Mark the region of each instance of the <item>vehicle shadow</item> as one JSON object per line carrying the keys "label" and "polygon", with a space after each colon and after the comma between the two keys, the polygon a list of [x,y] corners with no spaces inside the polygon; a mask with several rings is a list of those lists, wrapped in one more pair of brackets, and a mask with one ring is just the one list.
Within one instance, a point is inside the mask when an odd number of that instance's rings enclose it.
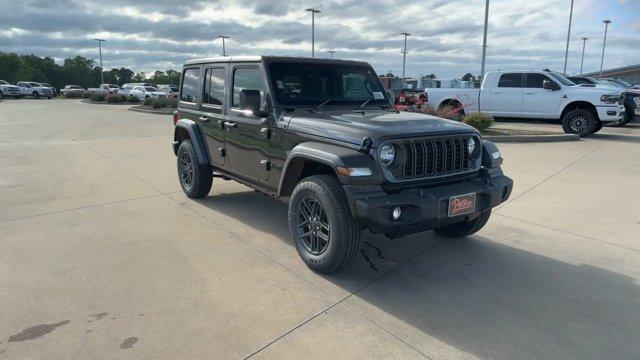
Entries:
{"label": "vehicle shadow", "polygon": [[[499,225],[506,236],[495,241],[485,236],[474,236],[467,239],[446,241],[429,233],[392,240],[366,233],[363,240],[361,257],[353,267],[336,275],[320,276],[302,266],[289,268],[324,290],[323,281],[354,294],[344,303],[426,354],[437,352],[458,351],[481,358],[525,359],[544,358],[637,358],[640,348],[640,289],[632,278],[592,266],[568,263],[503,244],[497,241],[512,238],[526,241],[541,236],[527,230]],[[205,212],[221,213],[256,231],[256,236],[242,238],[266,252],[270,246],[287,244],[283,250],[291,252],[284,256],[294,263],[300,263],[291,242],[286,221],[287,205],[279,201],[239,187],[221,194],[216,193],[199,202]],[[280,244],[260,243],[259,233],[267,233],[281,240]],[[548,242],[559,242],[567,239],[547,238]],[[233,232],[232,223],[220,225]]]}
{"label": "vehicle shadow", "polygon": [[640,143],[640,132],[636,135],[617,134],[607,133],[595,133],[597,134],[590,135],[587,139],[601,140],[606,141],[622,142],[633,143]]}

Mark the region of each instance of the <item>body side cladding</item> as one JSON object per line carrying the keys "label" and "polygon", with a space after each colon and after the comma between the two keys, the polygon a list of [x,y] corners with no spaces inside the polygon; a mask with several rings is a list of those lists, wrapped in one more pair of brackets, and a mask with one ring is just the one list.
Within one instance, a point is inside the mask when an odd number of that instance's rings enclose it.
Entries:
{"label": "body side cladding", "polygon": [[190,139],[194,147],[199,164],[211,164],[207,153],[205,141],[198,126],[194,121],[187,119],[181,119],[176,122],[174,132],[173,149],[175,154],[177,155],[178,148],[181,142],[186,139]]}

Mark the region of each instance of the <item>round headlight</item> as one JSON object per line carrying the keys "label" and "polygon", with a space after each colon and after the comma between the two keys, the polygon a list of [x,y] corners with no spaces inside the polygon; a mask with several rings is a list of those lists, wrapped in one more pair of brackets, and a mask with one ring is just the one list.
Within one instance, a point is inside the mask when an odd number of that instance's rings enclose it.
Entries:
{"label": "round headlight", "polygon": [[473,154],[476,146],[476,142],[474,138],[472,137],[471,137],[468,142],[468,152],[470,156]]}
{"label": "round headlight", "polygon": [[395,149],[393,145],[389,144],[386,144],[381,147],[379,154],[379,157],[382,164],[386,166],[390,165],[395,159]]}

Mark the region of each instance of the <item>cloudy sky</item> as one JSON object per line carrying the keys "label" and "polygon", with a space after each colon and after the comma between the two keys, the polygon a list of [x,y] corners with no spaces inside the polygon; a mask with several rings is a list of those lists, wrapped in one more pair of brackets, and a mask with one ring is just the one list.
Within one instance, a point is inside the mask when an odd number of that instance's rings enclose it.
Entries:
{"label": "cloudy sky", "polygon": [[[434,73],[440,78],[461,77],[465,72],[480,73],[484,0],[344,0],[280,1],[222,0],[218,1],[134,0],[83,1],[79,0],[0,0],[0,50],[54,57],[57,61],[77,55],[98,59],[97,48],[93,38],[107,39],[103,51],[105,68],[125,66],[137,71],[176,69],[187,59],[221,54],[221,42],[215,38],[220,34],[231,36],[227,43],[227,52],[232,55],[267,54],[310,56],[311,42],[311,18],[304,8],[313,7],[323,10],[316,17],[316,56],[328,57],[327,50],[336,50],[336,57],[369,61],[379,73],[390,71],[401,74],[403,40],[400,32],[411,32],[408,43],[407,76]],[[562,71],[571,0],[491,0],[486,70],[502,69],[549,68]],[[585,72],[599,70],[604,28],[602,20],[608,18],[613,21],[609,28],[605,58],[605,69],[640,63],[640,0],[575,0],[567,73],[579,72],[583,37],[588,37],[584,67]]]}

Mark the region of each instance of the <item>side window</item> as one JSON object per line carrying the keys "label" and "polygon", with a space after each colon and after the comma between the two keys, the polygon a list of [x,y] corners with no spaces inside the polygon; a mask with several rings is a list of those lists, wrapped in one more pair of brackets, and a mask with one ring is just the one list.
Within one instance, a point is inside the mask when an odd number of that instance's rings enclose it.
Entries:
{"label": "side window", "polygon": [[530,88],[542,88],[543,86],[543,81],[546,80],[551,80],[546,75],[537,73],[527,73],[526,82],[525,87]]}
{"label": "side window", "polygon": [[226,69],[222,68],[210,68],[206,70],[205,77],[203,100],[203,104],[218,106],[222,106],[224,101],[225,80],[226,76]]}
{"label": "side window", "polygon": [[261,71],[257,68],[238,68],[234,70],[233,81],[233,107],[239,107],[240,92],[245,89],[250,90],[260,90],[261,106],[265,101],[265,92],[263,80],[261,75]]}
{"label": "side window", "polygon": [[200,82],[201,72],[200,68],[189,68],[184,71],[183,77],[180,100],[185,102],[196,103],[198,102],[199,84]]}
{"label": "side window", "polygon": [[521,84],[522,74],[518,73],[504,73],[506,74],[502,74],[500,78],[498,83],[498,87],[510,87],[512,88],[517,87],[521,87]]}

